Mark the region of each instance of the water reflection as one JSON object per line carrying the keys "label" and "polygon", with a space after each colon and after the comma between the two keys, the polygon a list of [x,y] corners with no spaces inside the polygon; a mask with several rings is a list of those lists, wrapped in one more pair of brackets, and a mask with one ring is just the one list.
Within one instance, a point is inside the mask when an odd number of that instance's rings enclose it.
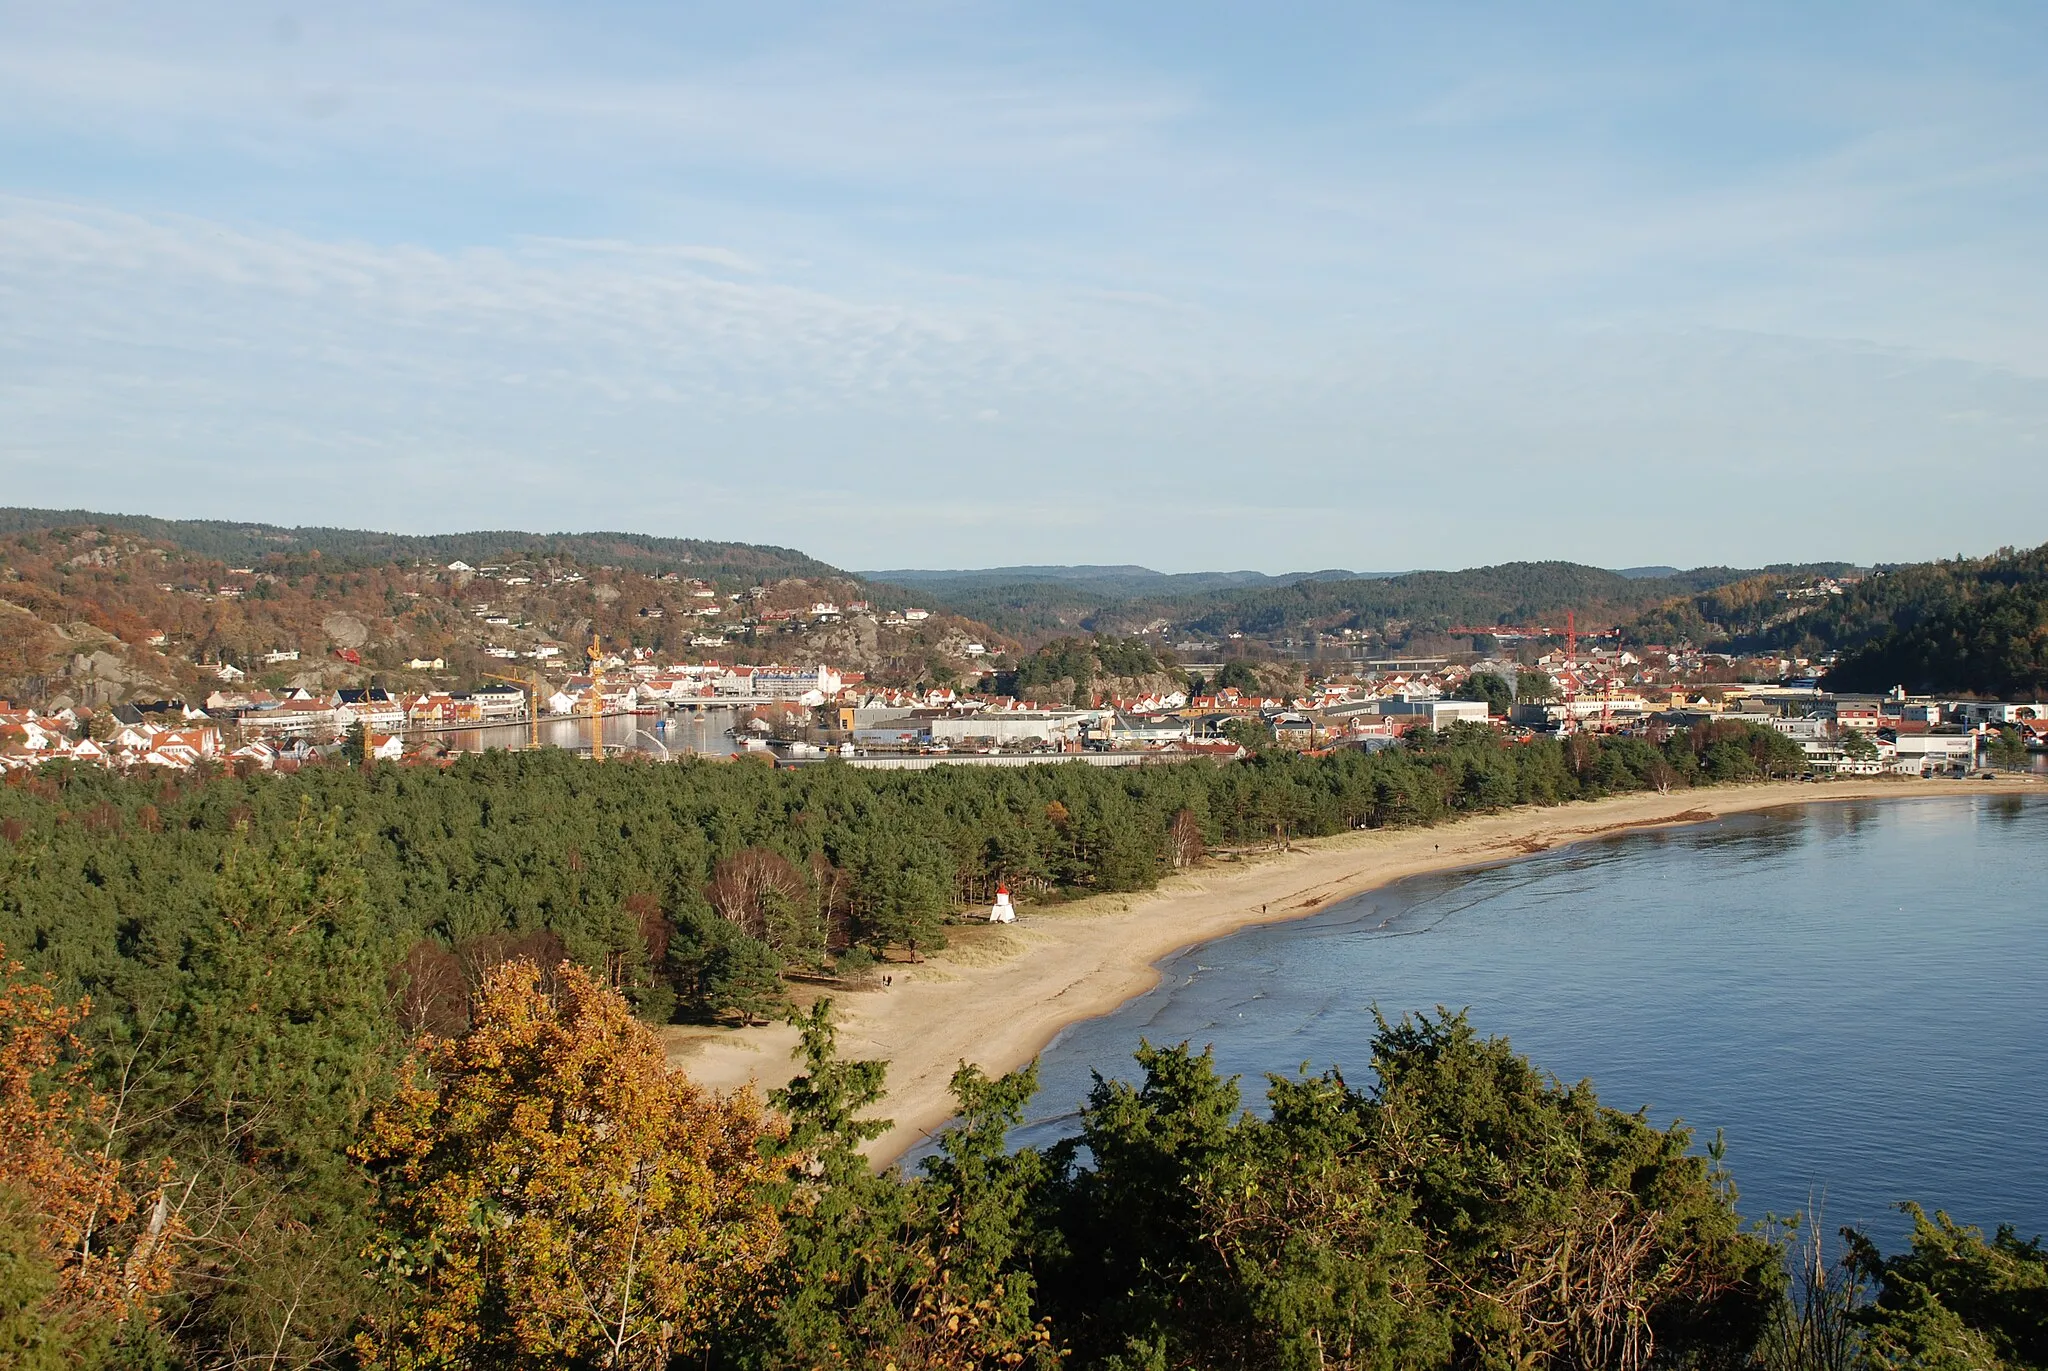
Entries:
{"label": "water reflection", "polygon": [[2028,801],[2019,795],[1987,796],[1981,812],[1998,823],[2009,825],[2017,823],[2024,815]]}
{"label": "water reflection", "polygon": [[[603,719],[605,749],[609,751],[636,752],[665,760],[684,755],[730,756],[740,749],[729,733],[738,712],[728,707],[659,714],[614,716]],[[531,725],[522,722],[436,732],[424,736],[456,752],[480,752],[488,750],[524,750],[533,746]],[[593,722],[586,716],[542,719],[539,746],[589,752]]]}

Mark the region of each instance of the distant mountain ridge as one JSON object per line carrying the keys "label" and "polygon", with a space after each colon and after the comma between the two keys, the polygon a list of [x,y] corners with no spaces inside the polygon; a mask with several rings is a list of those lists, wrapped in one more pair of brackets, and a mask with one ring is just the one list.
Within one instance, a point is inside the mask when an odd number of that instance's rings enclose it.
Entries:
{"label": "distant mountain ridge", "polygon": [[911,569],[860,573],[873,581],[904,588],[961,614],[1021,636],[1091,632],[1130,633],[1165,621],[1205,634],[1241,633],[1261,636],[1346,627],[1376,629],[1391,620],[1435,631],[1462,624],[1518,623],[1573,607],[1583,616],[1625,620],[1667,599],[1706,591],[1757,574],[1727,567],[1606,569],[1559,561],[1511,563],[1452,571],[1358,572],[1330,570],[1273,575],[1249,571],[1168,574],[1140,566],[1025,566],[947,570]]}
{"label": "distant mountain ridge", "polygon": [[328,561],[369,564],[413,559],[442,564],[458,560],[475,564],[507,557],[567,557],[582,563],[640,571],[675,570],[706,578],[753,580],[781,577],[844,577],[848,574],[797,550],[767,545],[671,538],[612,531],[543,534],[505,530],[413,535],[320,526],[287,527],[251,521],[183,520],[79,510],[0,508],[0,535],[89,525],[174,544],[192,553],[232,564],[251,564],[267,556],[316,553]]}
{"label": "distant mountain ridge", "polygon": [[857,572],[864,579],[912,588],[983,589],[996,586],[1049,583],[1073,586],[1110,598],[1182,594],[1256,586],[1286,586],[1309,580],[1343,580],[1380,579],[1398,574],[1393,572],[1360,572],[1338,569],[1293,572],[1274,575],[1247,570],[1180,573],[1164,573],[1138,565],[1027,565],[974,569],[904,569]]}
{"label": "distant mountain ridge", "polygon": [[[1614,571],[1560,560],[1441,570],[1365,573],[1326,571],[1271,575],[1247,571],[1169,574],[1138,566],[1018,566],[981,569],[877,571],[863,575],[1023,638],[1086,633],[1130,634],[1170,624],[1206,637],[1230,634],[1269,638],[1306,632],[1370,631],[1395,640],[1467,626],[1522,625],[1577,610],[1582,625],[1628,623],[1662,608],[1767,576],[1774,587],[1802,577],[1839,574],[1850,569],[1847,563],[1780,564],[1764,569],[1637,567]],[[1674,625],[1661,638],[1731,636],[1702,622],[1696,635]]]}

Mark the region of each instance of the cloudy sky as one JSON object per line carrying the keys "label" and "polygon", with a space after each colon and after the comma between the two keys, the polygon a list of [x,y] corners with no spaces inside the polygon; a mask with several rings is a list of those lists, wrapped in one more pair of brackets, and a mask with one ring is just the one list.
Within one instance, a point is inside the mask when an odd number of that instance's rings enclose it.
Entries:
{"label": "cloudy sky", "polygon": [[1662,5],[859,4],[184,4],[0,0],[0,503],[404,529],[617,529],[791,544],[847,567],[1137,561],[1165,569],[1452,566],[1555,555],[1610,565],[1924,557],[2048,538],[2048,10],[2034,3]]}

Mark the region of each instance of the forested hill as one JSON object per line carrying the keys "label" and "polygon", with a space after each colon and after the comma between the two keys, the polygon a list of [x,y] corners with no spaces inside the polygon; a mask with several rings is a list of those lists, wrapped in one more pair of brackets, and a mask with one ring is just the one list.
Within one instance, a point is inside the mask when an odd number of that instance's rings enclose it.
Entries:
{"label": "forested hill", "polygon": [[1738,651],[1777,651],[1812,657],[1838,653],[1840,660],[1829,680],[1836,688],[1862,691],[1904,686],[1911,690],[2013,697],[2048,694],[2048,545],[2031,550],[2003,549],[1987,557],[1884,566],[1858,576],[1839,564],[1773,568],[1656,605],[1630,624],[1630,636],[1645,641],[1686,641]]}
{"label": "forested hill", "polygon": [[1128,621],[1143,622],[1160,617],[1159,608],[1226,591],[1281,588],[1309,580],[1349,580],[1377,578],[1389,574],[1326,570],[1271,575],[1252,571],[1163,573],[1141,566],[1037,565],[965,570],[887,570],[861,573],[873,582],[896,586],[1008,633],[1026,637],[1065,634]]}
{"label": "forested hill", "polygon": [[1159,612],[1202,633],[1265,636],[1307,629],[1369,631],[1393,640],[1465,626],[1488,627],[1561,621],[1567,609],[1576,611],[1583,626],[1626,621],[1650,605],[1751,574],[1728,568],[1703,568],[1666,577],[1639,577],[1567,561],[1507,563],[1458,571],[1415,571],[1392,576],[1349,580],[1305,580],[1283,587],[1256,587],[1135,607],[1138,613]]}
{"label": "forested hill", "polygon": [[870,575],[914,586],[918,595],[1009,633],[1027,637],[1086,631],[1119,635],[1165,624],[1199,634],[1268,637],[1306,630],[1363,630],[1396,639],[1463,626],[1495,626],[1561,619],[1566,610],[1575,610],[1584,624],[1633,622],[1668,605],[1764,574],[1808,577],[1847,569],[1835,563],[1758,570],[1721,567],[1610,570],[1562,561],[1512,563],[1454,571],[1428,570],[1397,573],[1310,572],[1263,578],[1253,573],[1201,573],[1170,577],[1138,567],[1004,568],[980,572],[877,572]]}
{"label": "forested hill", "polygon": [[1899,684],[1916,691],[1963,692],[2007,698],[2048,696],[2048,544],[2025,552],[2005,548],[1989,557],[1906,566],[1873,576],[1789,628],[1844,653],[1829,682],[1842,690],[1883,690]]}
{"label": "forested hill", "polygon": [[1524,624],[1577,611],[1586,624],[1625,617],[1637,607],[1680,592],[1681,579],[1634,579],[1603,569],[1560,561],[1509,563],[1460,571],[1420,571],[1371,580],[1305,581],[1279,588],[1257,588],[1220,594],[1188,620],[1199,632],[1264,634],[1302,627],[1361,629],[1386,632],[1390,623],[1434,630],[1470,625]]}
{"label": "forested hill", "polygon": [[799,551],[775,546],[657,537],[627,532],[539,533],[503,530],[420,535],[313,526],[289,527],[225,520],[177,520],[76,510],[0,508],[0,534],[89,526],[131,534],[231,565],[251,565],[273,554],[316,554],[329,563],[364,565],[417,560],[442,565],[459,560],[474,565],[511,557],[553,558],[636,571],[684,570],[698,577],[755,580],[794,577],[842,577],[846,574]]}

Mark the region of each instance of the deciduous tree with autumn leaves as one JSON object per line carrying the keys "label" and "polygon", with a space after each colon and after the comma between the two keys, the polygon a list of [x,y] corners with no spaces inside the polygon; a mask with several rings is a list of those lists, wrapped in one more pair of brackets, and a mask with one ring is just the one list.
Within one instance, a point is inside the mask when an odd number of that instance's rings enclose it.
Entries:
{"label": "deciduous tree with autumn leaves", "polygon": [[391,1303],[371,1317],[356,1346],[364,1366],[400,1370],[446,1366],[661,1368],[698,1346],[713,1323],[737,1317],[760,1293],[760,1276],[776,1250],[779,1223],[768,1185],[785,1166],[767,1145],[776,1129],[749,1095],[714,1096],[667,1069],[658,1043],[621,996],[573,966],[562,967],[552,996],[532,962],[512,962],[495,969],[479,991],[470,1032],[460,1038],[430,1041],[414,1060],[414,1076],[376,1116],[357,1154],[376,1179],[387,1233],[374,1254],[390,1281]]}
{"label": "deciduous tree with autumn leaves", "polygon": [[167,1287],[178,1224],[168,1190],[168,1167],[139,1174],[115,1156],[108,1101],[88,1085],[89,1058],[73,1033],[91,1006],[63,1002],[46,982],[27,978],[21,965],[0,958],[0,1365],[25,1368],[90,1366],[100,1362],[128,1320],[148,1318],[151,1299]]}

